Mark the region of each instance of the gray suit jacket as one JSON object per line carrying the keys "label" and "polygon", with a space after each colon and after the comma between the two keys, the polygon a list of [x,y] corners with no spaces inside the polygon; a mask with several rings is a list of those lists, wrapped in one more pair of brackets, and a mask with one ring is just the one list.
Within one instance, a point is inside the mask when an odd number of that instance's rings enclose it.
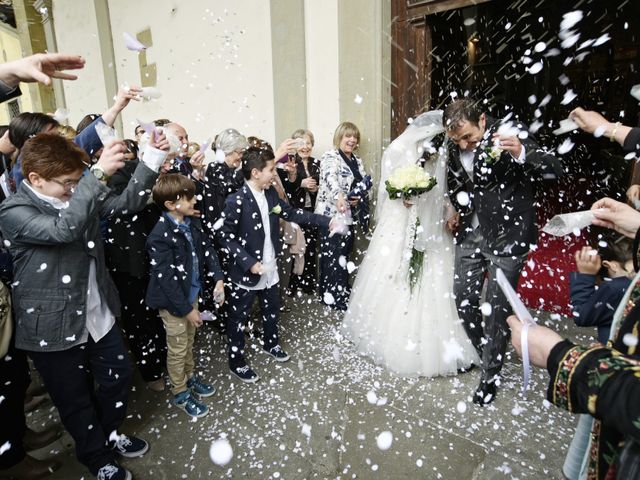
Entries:
{"label": "gray suit jacket", "polygon": [[91,174],[83,175],[66,209],[58,210],[37,196],[28,188],[23,188],[0,205],[0,229],[13,257],[14,265],[13,297],[15,314],[17,348],[34,351],[57,351],[69,349],[81,343],[85,333],[87,292],[90,260],[95,259],[97,281],[101,296],[114,315],[119,315],[120,305],[118,294],[105,266],[103,243],[100,230],[100,220],[111,215],[140,210],[146,203],[150,190],[158,175],[141,162],[124,192],[117,196]]}

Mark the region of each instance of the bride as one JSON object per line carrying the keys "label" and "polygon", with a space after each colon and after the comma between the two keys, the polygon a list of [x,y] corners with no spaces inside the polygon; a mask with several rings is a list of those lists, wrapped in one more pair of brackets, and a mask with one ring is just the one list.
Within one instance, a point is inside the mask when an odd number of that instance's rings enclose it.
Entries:
{"label": "bride", "polygon": [[[415,119],[398,138],[390,144],[383,156],[376,214],[378,224],[357,275],[342,326],[343,334],[355,343],[359,351],[398,374],[406,376],[432,376],[452,374],[479,361],[458,317],[452,293],[454,252],[453,240],[445,227],[445,218],[452,208],[445,198],[447,152],[446,145],[435,149],[431,141],[445,130],[442,126],[442,110],[425,112]],[[389,199],[384,182],[395,169],[420,162],[423,157],[428,157],[424,166],[427,173],[436,178],[438,184],[430,191],[412,199],[414,204],[407,208],[401,199]],[[412,290],[409,285],[409,260],[413,248],[424,251],[424,260],[421,277]]]}

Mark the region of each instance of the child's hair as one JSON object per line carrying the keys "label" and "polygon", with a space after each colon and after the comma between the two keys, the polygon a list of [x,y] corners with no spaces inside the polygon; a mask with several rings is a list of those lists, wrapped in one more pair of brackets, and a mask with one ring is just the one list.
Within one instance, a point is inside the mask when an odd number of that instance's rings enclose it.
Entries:
{"label": "child's hair", "polygon": [[18,115],[11,120],[9,127],[9,140],[17,149],[21,149],[27,140],[31,137],[41,132],[50,125],[54,127],[59,127],[59,122],[52,117],[38,112],[25,112]]}
{"label": "child's hair", "polygon": [[272,150],[267,148],[250,147],[243,153],[242,160],[242,171],[245,179],[248,180],[251,178],[251,173],[254,168],[261,171],[266,167],[268,161],[274,160],[274,155]]}
{"label": "child's hair", "polygon": [[176,173],[172,173],[161,176],[157,181],[152,191],[152,196],[153,200],[163,211],[167,211],[165,204],[166,201],[176,202],[181,199],[191,200],[195,195],[195,185],[193,181],[186,176]]}
{"label": "child's hair", "polygon": [[[632,240],[625,237],[605,237],[600,241],[599,254],[602,261],[615,261],[624,267],[626,263],[633,259],[632,244]],[[607,275],[607,269],[603,267],[599,273],[602,275]]]}
{"label": "child's hair", "polygon": [[86,152],[71,141],[59,135],[40,133],[29,139],[25,142],[21,151],[22,157],[22,173],[26,179],[31,172],[36,173],[45,180],[49,180],[55,177],[70,174],[86,168],[90,160]]}

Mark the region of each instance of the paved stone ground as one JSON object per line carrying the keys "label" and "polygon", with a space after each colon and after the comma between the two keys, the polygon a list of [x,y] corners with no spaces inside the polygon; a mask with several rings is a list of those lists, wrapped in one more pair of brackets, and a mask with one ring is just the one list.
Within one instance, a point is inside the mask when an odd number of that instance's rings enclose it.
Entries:
{"label": "paved stone ground", "polygon": [[[475,371],[457,376],[433,379],[396,377],[357,354],[352,345],[338,334],[340,315],[327,311],[305,295],[297,303],[294,310],[280,319],[284,348],[293,356],[289,363],[279,364],[258,353],[255,339],[247,359],[263,379],[255,385],[246,385],[230,377],[225,362],[223,338],[207,326],[199,332],[196,346],[200,372],[217,385],[218,393],[206,401],[212,410],[208,416],[194,421],[169,404],[169,393],[156,394],[146,389],[140,378],[136,379],[129,406],[129,417],[124,430],[149,440],[151,450],[142,458],[122,461],[140,479],[248,478],[253,479],[523,479],[559,479],[567,441],[573,431],[574,417],[545,402],[546,372],[536,370],[532,377],[532,389],[524,398],[520,394],[522,372],[520,363],[511,352],[505,366],[503,384],[494,403],[485,409],[472,405],[470,396],[478,381],[479,373]],[[65,464],[51,479],[92,478],[74,458],[71,439],[67,436],[36,455],[59,457]],[[223,467],[212,462],[209,451],[212,441],[226,436],[233,449],[233,458]],[[30,416],[28,422],[38,429],[57,419],[55,408],[49,402]],[[578,331],[565,319],[550,320],[546,315],[546,321],[569,337],[586,341],[585,330]],[[391,432],[394,441],[386,451],[379,448],[376,439],[381,432]]]}

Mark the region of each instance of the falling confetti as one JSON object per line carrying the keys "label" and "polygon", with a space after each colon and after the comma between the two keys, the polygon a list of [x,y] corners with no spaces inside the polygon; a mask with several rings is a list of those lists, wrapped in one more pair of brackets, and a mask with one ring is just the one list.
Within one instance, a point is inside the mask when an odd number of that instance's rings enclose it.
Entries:
{"label": "falling confetti", "polygon": [[125,32],[123,35],[125,40],[125,44],[126,48],[132,51],[140,52],[144,51],[148,48],[138,40],[130,34]]}
{"label": "falling confetti", "polygon": [[393,434],[389,431],[383,431],[377,436],[376,441],[377,445],[380,450],[387,450],[391,447],[393,440]]}
{"label": "falling confetti", "polygon": [[221,438],[214,441],[211,445],[209,451],[209,455],[211,459],[214,463],[218,465],[223,466],[229,463],[233,456],[233,450],[229,442],[226,438]]}

